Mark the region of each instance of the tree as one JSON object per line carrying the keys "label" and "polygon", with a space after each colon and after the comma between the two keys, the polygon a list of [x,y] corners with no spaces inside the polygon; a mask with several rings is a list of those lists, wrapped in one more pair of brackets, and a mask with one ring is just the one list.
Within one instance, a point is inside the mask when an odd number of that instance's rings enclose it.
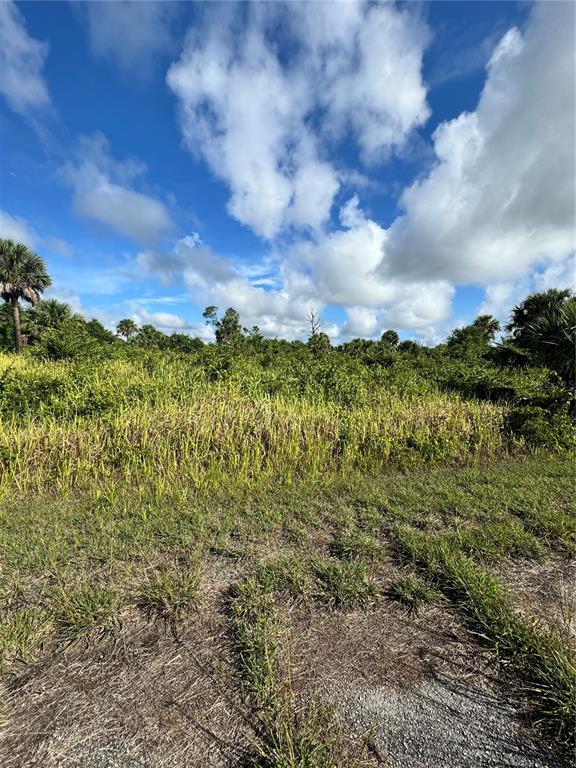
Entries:
{"label": "tree", "polygon": [[490,315],[481,315],[475,319],[473,323],[462,328],[458,328],[453,331],[449,337],[446,345],[449,352],[456,357],[480,357],[485,355],[489,351],[491,343],[500,329],[500,323]]}
{"label": "tree", "polygon": [[320,332],[322,325],[320,320],[320,316],[313,310],[310,310],[308,317],[308,321],[310,326],[310,339],[316,335]]}
{"label": "tree", "polygon": [[243,340],[243,330],[240,320],[239,314],[234,308],[230,307],[226,310],[223,317],[219,320],[217,315],[218,307],[211,305],[204,310],[203,315],[207,324],[213,327],[215,331],[216,343],[222,345],[235,346]]}
{"label": "tree", "polygon": [[319,316],[314,310],[310,310],[308,317],[308,319],[310,326],[310,335],[307,344],[308,347],[313,354],[317,356],[325,353],[331,349],[331,344],[329,336],[325,333],[321,331],[322,324]]}
{"label": "tree", "polygon": [[551,289],[531,295],[512,310],[510,321],[506,327],[511,333],[498,350],[498,359],[513,364],[524,360],[547,367],[557,372],[568,383],[573,383],[575,378],[576,322],[576,296],[568,290]]}
{"label": "tree", "polygon": [[324,354],[331,350],[331,342],[329,336],[323,332],[317,332],[310,337],[307,343],[308,347],[313,354],[317,356]]}
{"label": "tree", "polygon": [[386,346],[393,348],[397,347],[399,342],[399,337],[397,332],[393,330],[386,330],[382,335],[380,341]]}
{"label": "tree", "polygon": [[133,336],[138,333],[138,327],[132,319],[128,318],[124,318],[117,323],[116,330],[117,334],[127,340]]}
{"label": "tree", "polygon": [[403,352],[414,355],[419,353],[422,348],[418,343],[412,340],[405,340],[400,342],[397,348],[399,352]]}
{"label": "tree", "polygon": [[10,304],[12,309],[15,349],[18,354],[22,348],[22,339],[20,323],[19,300],[21,299],[33,305],[37,304],[43,291],[51,285],[51,279],[47,272],[45,263],[40,257],[25,246],[6,239],[0,239],[0,294],[4,300]]}
{"label": "tree", "polygon": [[32,323],[35,330],[40,331],[48,329],[58,329],[66,322],[72,319],[80,319],[78,315],[73,314],[71,308],[68,304],[52,299],[40,301],[35,307],[32,316]]}
{"label": "tree", "polygon": [[493,342],[501,327],[499,321],[491,315],[487,314],[488,315],[481,315],[476,318],[472,324],[472,326],[480,331],[488,343]]}
{"label": "tree", "polygon": [[138,333],[136,340],[141,345],[150,348],[166,348],[168,339],[168,337],[163,333],[150,324],[144,324]]}
{"label": "tree", "polygon": [[556,312],[563,303],[571,299],[574,300],[574,296],[569,289],[559,289],[551,288],[546,291],[529,295],[526,299],[512,309],[510,320],[506,327],[506,331],[510,332],[515,343],[522,343],[522,338],[525,330],[535,323],[542,315]]}
{"label": "tree", "polygon": [[168,348],[183,352],[196,352],[203,349],[204,345],[201,339],[197,337],[192,337],[186,334],[174,332],[168,338]]}
{"label": "tree", "polygon": [[114,334],[103,326],[101,322],[95,318],[92,318],[91,320],[85,323],[85,327],[90,336],[99,342],[106,344],[116,342],[117,340]]}

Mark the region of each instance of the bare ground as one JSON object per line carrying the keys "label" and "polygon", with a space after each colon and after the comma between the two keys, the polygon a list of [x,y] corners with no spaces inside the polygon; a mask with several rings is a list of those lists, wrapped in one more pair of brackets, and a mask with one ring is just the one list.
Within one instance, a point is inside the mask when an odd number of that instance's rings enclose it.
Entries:
{"label": "bare ground", "polygon": [[[6,684],[7,715],[0,747],[0,765],[8,768],[219,768],[241,764],[254,739],[250,710],[241,694],[233,659],[230,655],[227,620],[223,598],[233,574],[219,572],[198,610],[182,624],[176,637],[164,622],[148,622],[134,609],[124,612],[120,636],[74,646],[49,656]],[[561,762],[522,725],[513,689],[499,681],[493,658],[463,626],[457,613],[442,603],[426,606],[414,617],[396,604],[382,599],[370,610],[347,612],[321,610],[306,604],[285,610],[287,672],[298,703],[317,696],[333,707],[344,738],[372,755],[361,764],[401,768],[559,768]],[[553,594],[546,596],[545,573],[531,568],[507,574],[521,596],[524,582],[527,596],[542,591],[542,606],[548,606]]]}

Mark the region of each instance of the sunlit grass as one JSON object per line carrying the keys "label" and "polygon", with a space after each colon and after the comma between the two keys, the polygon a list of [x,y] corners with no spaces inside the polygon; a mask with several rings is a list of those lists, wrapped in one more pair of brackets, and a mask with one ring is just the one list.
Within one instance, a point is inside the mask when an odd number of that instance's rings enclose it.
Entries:
{"label": "sunlit grass", "polygon": [[375,392],[370,404],[344,405],[320,398],[272,396],[261,392],[252,397],[239,392],[236,383],[205,383],[191,365],[185,381],[178,381],[172,368],[150,371],[126,361],[109,361],[90,371],[70,369],[64,363],[16,362],[19,376],[12,381],[10,400],[0,398],[0,492],[27,492],[51,485],[61,492],[81,488],[111,478],[161,489],[184,479],[198,487],[254,482],[272,477],[282,482],[352,471],[376,472],[388,465],[405,467],[437,462],[472,461],[495,455],[505,447],[501,409],[493,404],[469,401],[439,393],[405,396],[384,390]]}

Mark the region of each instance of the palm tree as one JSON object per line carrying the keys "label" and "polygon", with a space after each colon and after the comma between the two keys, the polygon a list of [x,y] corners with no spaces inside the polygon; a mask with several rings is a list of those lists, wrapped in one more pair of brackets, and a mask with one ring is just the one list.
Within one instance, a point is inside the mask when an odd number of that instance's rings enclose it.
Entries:
{"label": "palm tree", "polygon": [[569,289],[561,289],[551,288],[546,291],[529,295],[526,299],[512,309],[510,320],[506,327],[507,331],[511,332],[515,341],[522,340],[525,329],[533,324],[541,315],[557,312],[559,307],[566,301],[574,297]]}
{"label": "palm tree", "polygon": [[119,321],[116,327],[117,334],[123,337],[127,340],[138,332],[138,327],[132,319],[126,318]]}
{"label": "palm tree", "polygon": [[0,239],[0,294],[4,300],[11,304],[14,330],[15,349],[18,354],[22,348],[22,338],[20,326],[19,299],[23,299],[33,305],[39,301],[41,293],[51,284],[51,279],[47,272],[43,259],[23,245],[7,239]]}
{"label": "palm tree", "polygon": [[50,329],[60,329],[68,320],[77,320],[80,316],[72,313],[71,306],[55,299],[41,300],[37,305],[34,310],[32,319],[35,327],[39,330]]}

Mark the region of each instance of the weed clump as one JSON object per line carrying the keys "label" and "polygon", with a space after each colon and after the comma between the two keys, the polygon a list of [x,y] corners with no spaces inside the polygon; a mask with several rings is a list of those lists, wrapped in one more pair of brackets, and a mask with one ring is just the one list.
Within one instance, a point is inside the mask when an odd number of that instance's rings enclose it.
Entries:
{"label": "weed clump", "polygon": [[38,655],[52,627],[51,618],[47,612],[41,609],[33,608],[22,608],[11,613],[0,621],[0,670],[11,665],[30,662]]}
{"label": "weed clump", "polygon": [[193,566],[185,570],[180,570],[173,567],[164,566],[148,576],[139,586],[136,595],[136,603],[149,617],[163,619],[173,623],[179,621],[183,615],[187,611],[198,601],[201,574],[199,566]]}
{"label": "weed clump", "polygon": [[374,537],[364,531],[356,529],[349,533],[345,533],[341,532],[336,535],[330,545],[330,553],[343,560],[365,560],[376,561],[383,555],[383,547]]}
{"label": "weed clump", "polygon": [[414,575],[407,575],[395,579],[389,587],[388,592],[388,597],[403,604],[411,614],[416,614],[421,606],[437,600],[439,596],[439,592],[422,579]]}
{"label": "weed clump", "polygon": [[100,587],[83,587],[71,590],[59,587],[54,597],[54,622],[57,629],[65,636],[75,639],[86,636],[91,630],[98,628],[102,631],[110,631],[116,623],[114,617],[119,605],[118,595],[112,589]]}
{"label": "weed clump", "polygon": [[365,564],[357,561],[345,562],[336,562],[325,560],[317,560],[313,567],[315,579],[315,595],[323,602],[334,608],[346,608],[350,609],[364,607],[375,599],[378,593],[376,582],[370,577]]}

